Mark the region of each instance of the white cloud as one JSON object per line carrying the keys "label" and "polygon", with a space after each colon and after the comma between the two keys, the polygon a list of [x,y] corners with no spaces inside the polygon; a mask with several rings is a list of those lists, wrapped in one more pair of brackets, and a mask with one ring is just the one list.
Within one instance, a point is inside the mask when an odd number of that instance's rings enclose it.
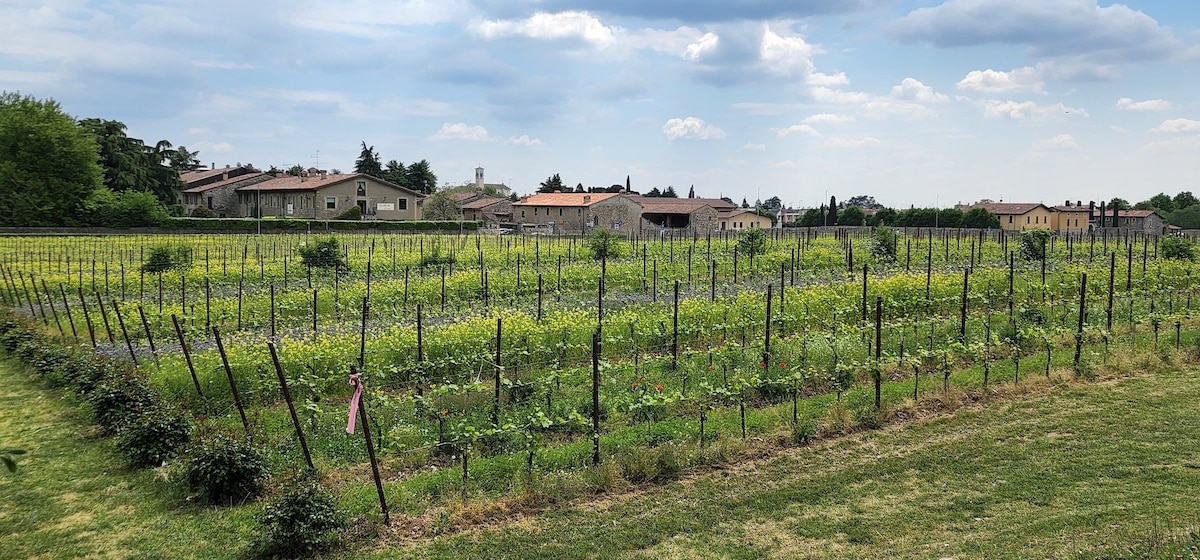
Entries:
{"label": "white cloud", "polygon": [[821,113],[817,114],[811,115],[800,122],[810,124],[814,123],[829,124],[834,124],[852,122],[856,120],[854,116],[826,113]]}
{"label": "white cloud", "polygon": [[711,140],[724,138],[727,134],[721,129],[707,123],[701,119],[689,116],[684,118],[672,118],[665,123],[662,130],[666,138],[672,141],[680,139]]}
{"label": "white cloud", "polygon": [[1183,133],[1200,131],[1200,121],[1182,118],[1178,118],[1164,121],[1159,127],[1152,129],[1152,132],[1175,133]]}
{"label": "white cloud", "polygon": [[1112,130],[1115,132],[1122,133],[1126,133],[1130,132],[1130,130],[1119,126],[1114,125],[1110,125],[1110,130]]}
{"label": "white cloud", "polygon": [[1014,101],[985,100],[979,103],[983,109],[984,118],[1007,118],[1019,121],[1043,121],[1060,119],[1067,115],[1087,117],[1088,113],[1084,109],[1065,106],[1062,102],[1052,105],[1040,105],[1031,101],[1020,102]]}
{"label": "white cloud", "polygon": [[882,143],[879,139],[872,137],[853,138],[843,137],[835,137],[827,139],[824,146],[836,148],[860,148],[876,146]]}
{"label": "white cloud", "polygon": [[849,85],[849,80],[845,73],[841,72],[831,75],[819,72],[813,72],[806,77],[806,84],[813,86],[822,86],[827,87],[834,86]]}
{"label": "white cloud", "polygon": [[486,39],[494,39],[517,36],[539,39],[576,39],[601,49],[609,47],[616,42],[616,34],[613,28],[606,26],[596,17],[586,11],[565,11],[556,13],[539,12],[528,18],[521,20],[488,20],[472,22],[468,27],[477,35]]}
{"label": "white cloud", "polygon": [[812,72],[814,68],[811,59],[814,50],[802,37],[797,35],[783,36],[774,32],[764,24],[764,30],[759,49],[759,56],[762,63],[768,72],[777,76],[786,77],[806,76]]}
{"label": "white cloud", "polygon": [[1072,135],[1068,134],[1061,134],[1056,136],[1038,141],[1034,145],[1034,149],[1039,150],[1066,150],[1079,148],[1078,144]]}
{"label": "white cloud", "polygon": [[746,143],[741,149],[745,151],[766,151],[766,144]]}
{"label": "white cloud", "polygon": [[1121,110],[1136,111],[1154,111],[1167,110],[1171,109],[1171,103],[1165,100],[1159,99],[1140,101],[1135,101],[1131,98],[1123,97],[1118,100],[1116,104],[1116,108]]}
{"label": "white cloud", "polygon": [[782,138],[794,134],[803,134],[811,136],[820,136],[820,133],[808,124],[797,124],[781,129],[771,129],[776,132],[777,136]]}
{"label": "white cloud", "polygon": [[900,84],[893,87],[891,93],[891,98],[896,99],[921,103],[943,103],[949,100],[948,96],[934,91],[932,87],[927,86],[918,80],[911,78],[905,78]]}
{"label": "white cloud", "polygon": [[864,92],[848,92],[829,88],[821,86],[810,88],[809,92],[815,102],[819,103],[838,104],[861,104],[872,100],[872,96]]}
{"label": "white cloud", "polygon": [[507,144],[528,147],[542,146],[542,142],[537,138],[532,138],[527,135],[522,135],[518,137],[510,137],[506,142]]}
{"label": "white cloud", "polygon": [[1041,76],[1041,71],[1032,67],[1022,67],[1008,72],[998,71],[992,69],[971,71],[961,80],[957,84],[957,88],[961,91],[969,91],[993,93],[1026,92],[1044,93],[1044,83]]}
{"label": "white cloud", "polygon": [[719,38],[715,33],[708,32],[695,41],[687,45],[682,56],[685,60],[696,61],[700,60],[717,49],[719,45]]}
{"label": "white cloud", "polygon": [[451,140],[484,141],[491,140],[487,131],[484,127],[477,125],[468,125],[459,121],[458,123],[444,123],[440,129],[428,139],[438,141]]}

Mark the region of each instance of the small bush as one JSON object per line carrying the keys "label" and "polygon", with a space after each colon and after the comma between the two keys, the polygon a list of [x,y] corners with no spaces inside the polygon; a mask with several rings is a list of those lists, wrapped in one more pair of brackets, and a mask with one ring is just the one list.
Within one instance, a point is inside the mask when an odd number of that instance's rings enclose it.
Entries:
{"label": "small bush", "polygon": [[746,256],[755,256],[765,253],[767,249],[767,236],[764,231],[756,227],[752,227],[741,232],[737,244],[737,250],[738,254]]}
{"label": "small bush", "polygon": [[869,244],[870,251],[873,257],[882,262],[886,262],[890,263],[896,261],[898,241],[897,235],[892,228],[885,226],[879,226],[873,230]]}
{"label": "small bush", "polygon": [[216,214],[213,210],[208,208],[204,206],[198,206],[190,212],[190,217],[197,218],[215,218]]}
{"label": "small bush", "polygon": [[615,233],[607,229],[597,228],[588,236],[587,243],[592,255],[592,258],[597,261],[614,259],[620,256],[622,246],[620,237]]}
{"label": "small bush", "polygon": [[1035,229],[1022,232],[1020,236],[1019,251],[1021,258],[1025,260],[1038,261],[1046,258],[1049,241],[1055,234],[1048,229]]}
{"label": "small bush", "polygon": [[267,473],[264,455],[253,446],[228,435],[221,434],[203,441],[191,454],[186,473],[186,478],[189,488],[199,493],[207,503],[231,503],[258,496],[262,489],[260,483]]}
{"label": "small bush", "polygon": [[329,237],[318,238],[314,241],[302,243],[298,248],[303,264],[312,268],[333,269],[341,271],[349,270],[349,266],[342,253],[337,238],[329,235]]}
{"label": "small bush", "polygon": [[117,375],[117,367],[115,362],[105,358],[88,354],[80,354],[72,356],[60,365],[55,375],[73,386],[78,394],[89,394],[103,380]]}
{"label": "small bush", "polygon": [[1195,260],[1197,251],[1194,243],[1191,239],[1183,237],[1165,237],[1160,241],[1159,252],[1163,259],[1180,260],[1185,260],[1190,261]]}
{"label": "small bush", "polygon": [[116,450],[135,467],[155,467],[176,456],[180,450],[190,439],[191,427],[186,418],[177,411],[167,409],[163,407],[152,407],[142,410],[140,415],[130,421],[119,430],[116,440]]}
{"label": "small bush", "polygon": [[343,528],[346,524],[343,512],[339,511],[333,499],[321,486],[315,476],[307,475],[289,485],[278,500],[268,505],[257,518],[264,531],[260,539],[260,553],[264,556],[275,556],[294,557],[311,554],[329,543],[333,531]]}
{"label": "small bush", "polygon": [[354,221],[362,219],[362,210],[356,204],[346,211],[334,217],[334,220]]}
{"label": "small bush", "polygon": [[151,248],[150,253],[141,268],[144,273],[160,273],[172,270],[186,270],[192,263],[192,250],[190,246],[179,244],[174,245],[162,245]]}
{"label": "small bush", "polygon": [[99,382],[88,396],[87,401],[94,419],[101,427],[109,431],[116,431],[123,426],[130,423],[144,411],[154,407],[156,403],[156,393],[142,380],[132,376],[122,375],[107,378]]}

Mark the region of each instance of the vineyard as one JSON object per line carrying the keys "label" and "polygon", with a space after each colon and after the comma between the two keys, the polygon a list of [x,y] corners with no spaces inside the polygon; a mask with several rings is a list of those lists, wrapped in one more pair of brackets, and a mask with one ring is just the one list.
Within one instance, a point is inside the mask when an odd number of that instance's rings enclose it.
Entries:
{"label": "vineyard", "polygon": [[986,395],[989,388],[1062,371],[1084,377],[1131,341],[1172,348],[1191,340],[1194,264],[1169,257],[1165,238],[1111,233],[1059,236],[968,230],[883,230],[781,230],[697,238],[614,239],[467,235],[346,234],[62,236],[0,238],[0,299],[62,345],[130,365],[205,438],[217,433],[244,439],[264,451],[268,470],[277,474],[302,465],[323,473],[348,473],[340,499],[354,514],[418,518],[458,499],[500,500],[520,493],[567,496],[606,491],[616,479],[632,483],[668,480],[694,467],[736,459],[746,440],[780,439],[797,445],[827,434],[885,423],[898,406],[963,394]]}

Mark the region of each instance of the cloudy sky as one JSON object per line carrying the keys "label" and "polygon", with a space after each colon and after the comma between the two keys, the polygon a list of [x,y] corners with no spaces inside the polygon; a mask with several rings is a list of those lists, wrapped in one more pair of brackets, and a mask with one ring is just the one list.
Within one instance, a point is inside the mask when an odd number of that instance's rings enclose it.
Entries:
{"label": "cloudy sky", "polygon": [[950,204],[985,198],[1053,203],[1121,196],[1136,202],[1161,191],[1200,190],[1200,5],[1190,0],[1133,0],[1123,4],[1092,0],[222,0],[192,1],[3,0],[0,11],[0,89],[56,99],[74,116],[123,120],[134,137],[185,144],[205,162],[351,169],[364,140],[386,160],[429,160],[442,184],[470,181],[476,164],[485,167],[487,179],[528,193],[554,172],[570,185],[607,186],[630,178],[635,189],[694,186],[698,195],[782,199],[793,206],[866,193],[891,206]]}

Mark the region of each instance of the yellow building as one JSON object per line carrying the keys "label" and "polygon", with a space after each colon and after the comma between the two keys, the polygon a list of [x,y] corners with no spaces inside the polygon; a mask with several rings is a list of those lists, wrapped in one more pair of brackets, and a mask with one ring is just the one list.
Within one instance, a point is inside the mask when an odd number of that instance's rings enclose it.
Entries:
{"label": "yellow building", "polygon": [[986,203],[977,203],[969,208],[982,208],[999,217],[1001,229],[1011,231],[1019,231],[1031,229],[1054,229],[1054,213],[1052,209],[1040,203],[1020,203],[988,202]]}
{"label": "yellow building", "polygon": [[759,215],[750,209],[742,209],[738,209],[722,210],[718,212],[719,229],[723,231],[734,231],[756,227],[760,229],[766,229],[770,228],[772,223],[770,218]]}
{"label": "yellow building", "polygon": [[1053,207],[1052,229],[1059,232],[1084,233],[1090,230],[1093,211],[1092,204],[1085,206],[1078,200],[1073,206],[1070,201],[1066,201],[1065,205]]}

